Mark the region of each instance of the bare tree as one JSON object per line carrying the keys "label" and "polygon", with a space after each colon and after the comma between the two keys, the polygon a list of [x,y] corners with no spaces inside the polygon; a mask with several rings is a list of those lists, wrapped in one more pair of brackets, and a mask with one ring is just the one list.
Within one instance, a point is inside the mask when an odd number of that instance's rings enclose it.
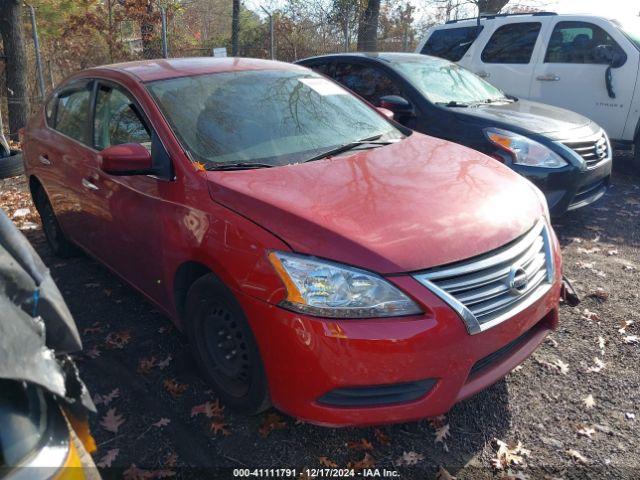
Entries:
{"label": "bare tree", "polygon": [[233,0],[232,21],[231,41],[232,45],[232,56],[238,56],[239,50],[239,35],[240,23],[239,25],[240,17],[240,0]]}
{"label": "bare tree", "polygon": [[472,0],[472,3],[475,3],[478,9],[479,14],[486,14],[499,13],[501,9],[509,3],[509,0]]}
{"label": "bare tree", "polygon": [[377,35],[380,7],[380,0],[368,0],[366,6],[360,18],[358,28],[358,40],[357,45],[359,51],[373,51],[377,50]]}
{"label": "bare tree", "polygon": [[18,130],[26,124],[29,110],[29,104],[27,82],[27,64],[22,23],[22,0],[0,0],[0,33],[2,37],[5,59],[5,75],[7,91],[9,128],[11,134],[10,138],[17,138]]}

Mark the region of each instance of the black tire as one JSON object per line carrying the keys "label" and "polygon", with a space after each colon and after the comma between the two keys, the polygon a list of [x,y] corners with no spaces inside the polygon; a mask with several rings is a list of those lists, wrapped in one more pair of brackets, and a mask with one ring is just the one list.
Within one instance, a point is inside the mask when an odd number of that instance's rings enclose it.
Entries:
{"label": "black tire", "polygon": [[75,256],[79,253],[78,248],[68,240],[61,229],[50,202],[43,188],[39,187],[34,193],[34,202],[42,221],[43,230],[48,244],[55,255],[61,258],[69,258]]}
{"label": "black tire", "polygon": [[208,274],[194,282],[188,292],[186,302],[186,331],[197,363],[203,374],[223,403],[233,410],[250,415],[259,413],[269,408],[270,404],[266,376],[255,338],[246,318],[238,302],[229,289],[212,274]]}
{"label": "black tire", "polygon": [[636,140],[634,146],[634,153],[632,161],[632,173],[637,176],[640,176],[640,135]]}
{"label": "black tire", "polygon": [[13,177],[18,176],[24,173],[24,166],[22,157],[22,153],[18,151],[12,150],[10,156],[6,157],[0,157],[0,179],[10,178]]}

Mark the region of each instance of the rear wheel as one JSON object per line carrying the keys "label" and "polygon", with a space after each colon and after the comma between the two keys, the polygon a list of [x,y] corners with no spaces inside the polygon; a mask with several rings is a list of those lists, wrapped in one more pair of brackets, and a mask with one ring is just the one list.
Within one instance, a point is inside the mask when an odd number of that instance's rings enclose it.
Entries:
{"label": "rear wheel", "polygon": [[187,297],[186,312],[186,329],[197,362],[204,375],[222,401],[232,409],[247,414],[255,414],[265,410],[270,406],[266,377],[256,342],[250,327],[239,304],[231,292],[212,273],[197,280],[189,290]]}
{"label": "rear wheel", "polygon": [[56,256],[63,258],[68,258],[77,255],[78,251],[77,247],[68,240],[61,229],[50,202],[43,188],[39,187],[36,191],[34,197],[35,204],[41,218],[43,229],[48,245]]}

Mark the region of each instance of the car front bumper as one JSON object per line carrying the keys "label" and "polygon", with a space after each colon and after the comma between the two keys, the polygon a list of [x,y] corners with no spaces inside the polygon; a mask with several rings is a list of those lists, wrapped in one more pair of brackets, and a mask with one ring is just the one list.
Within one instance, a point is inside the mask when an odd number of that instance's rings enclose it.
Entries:
{"label": "car front bumper", "polygon": [[584,170],[572,165],[559,169],[549,169],[525,167],[512,164],[511,168],[533,182],[544,194],[547,200],[551,216],[559,216],[568,211],[577,209],[592,204],[603,196],[608,188],[612,169],[612,162],[609,158],[593,168]]}
{"label": "car front bumper", "polygon": [[[561,287],[561,258],[554,252],[557,269],[550,289],[535,303],[502,323],[479,334],[470,335],[460,317],[443,301],[409,275],[388,278],[420,303],[426,313],[411,317],[359,320],[323,319],[292,312],[243,294],[239,298],[255,334],[266,371],[272,403],[284,412],[311,423],[328,426],[368,425],[411,421],[446,413],[453,405],[498,381],[528,357],[558,323],[558,306]],[[369,392],[391,387],[404,388],[408,385],[427,385],[427,391],[416,399],[381,405],[367,404],[346,406],[327,403],[328,394],[338,392]]]}

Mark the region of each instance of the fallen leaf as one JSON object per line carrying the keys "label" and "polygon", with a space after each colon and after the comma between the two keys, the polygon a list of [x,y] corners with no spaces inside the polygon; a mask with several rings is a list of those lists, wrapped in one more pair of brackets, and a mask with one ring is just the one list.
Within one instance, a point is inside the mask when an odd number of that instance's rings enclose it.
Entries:
{"label": "fallen leaf", "polygon": [[630,412],[626,412],[625,415],[626,418],[630,420],[635,420],[636,416],[634,413]]}
{"label": "fallen leaf", "polygon": [[367,440],[363,438],[358,441],[349,441],[346,446],[350,449],[357,451],[368,451],[373,450],[373,447],[371,443]]}
{"label": "fallen leaf", "polygon": [[604,356],[605,350],[605,339],[601,336],[599,336],[598,339],[598,343],[601,354],[602,355]]}
{"label": "fallen leaf", "polygon": [[109,393],[104,395],[97,394],[93,397],[93,401],[96,406],[102,404],[107,407],[114,399],[119,397],[120,393],[118,388],[116,388]]}
{"label": "fallen leaf", "polygon": [[162,370],[168,366],[172,360],[172,356],[170,355],[169,355],[163,360],[158,362],[157,364],[158,368],[159,368]]}
{"label": "fallen leaf", "polygon": [[282,429],[286,428],[286,424],[283,420],[281,416],[276,413],[268,413],[265,417],[263,422],[259,429],[259,435],[265,438],[273,431],[278,429]]}
{"label": "fallen leaf", "polygon": [[211,423],[210,428],[213,433],[217,435],[217,433],[221,433],[225,436],[226,436],[230,435],[230,431],[227,429],[228,425],[225,423],[219,421],[215,421]]}
{"label": "fallen leaf", "polygon": [[595,428],[589,427],[585,425],[577,425],[577,431],[578,435],[584,436],[590,438],[592,438],[592,436],[595,432]]}
{"label": "fallen leaf", "polygon": [[619,251],[615,249],[611,249],[606,251],[607,255],[610,256],[618,255]]}
{"label": "fallen leaf", "polygon": [[589,294],[589,296],[601,302],[603,302],[607,301],[609,297],[609,293],[603,289],[602,288],[598,288]]}
{"label": "fallen leaf", "polygon": [[138,373],[143,375],[148,373],[157,365],[157,361],[155,356],[144,358],[140,359],[137,370]]}
{"label": "fallen leaf", "polygon": [[207,401],[206,403],[199,405],[193,407],[191,411],[191,417],[201,414],[203,414],[208,418],[218,417],[219,418],[223,417],[224,406],[220,406],[218,399],[214,402]]}
{"label": "fallen leaf", "polygon": [[424,459],[424,455],[417,453],[413,451],[408,452],[404,451],[402,456],[395,460],[394,464],[397,466],[406,466],[415,465]]}
{"label": "fallen leaf", "polygon": [[160,428],[167,426],[170,422],[170,419],[166,418],[162,417],[164,418],[161,418],[156,422],[152,424],[154,426]]}
{"label": "fallen leaf", "polygon": [[589,409],[593,408],[595,405],[595,401],[593,396],[591,395],[593,394],[590,394],[582,400],[586,408]]}
{"label": "fallen leaf", "polygon": [[378,442],[379,443],[386,446],[390,444],[390,440],[388,436],[379,428],[375,428],[374,433],[375,437]]}
{"label": "fallen leaf", "polygon": [[172,451],[167,454],[164,464],[165,468],[174,468],[177,464],[178,459],[178,455],[174,452]]}
{"label": "fallen leaf", "polygon": [[510,445],[498,439],[493,439],[498,448],[496,453],[496,457],[492,458],[491,462],[494,467],[499,470],[513,466],[517,466],[526,464],[524,458],[530,454],[530,450],[524,449],[520,441],[515,445]]}
{"label": "fallen leaf", "polygon": [[100,324],[100,322],[96,322],[90,327],[88,327],[83,330],[83,335],[87,335],[95,333],[100,333],[103,331],[103,327]]}
{"label": "fallen leaf", "polygon": [[634,324],[634,321],[632,320],[625,320],[627,321],[623,321],[620,325],[622,326],[618,330],[619,333],[624,334],[626,333],[626,329],[630,326]]}
{"label": "fallen leaf", "polygon": [[597,247],[590,248],[590,249],[582,247],[578,247],[576,250],[577,253],[582,254],[590,255],[601,252],[601,249]]}
{"label": "fallen leaf", "polygon": [[338,466],[337,464],[326,457],[323,456],[318,459],[320,464],[324,467],[329,468],[337,468]]}
{"label": "fallen leaf", "polygon": [[567,449],[567,454],[575,460],[581,463],[588,463],[588,460],[578,451],[574,449]]}
{"label": "fallen leaf", "polygon": [[348,467],[355,470],[370,469],[375,467],[375,460],[369,453],[365,453],[364,458],[358,461],[354,462],[349,462]]}
{"label": "fallen leaf", "polygon": [[94,359],[100,356],[101,355],[101,351],[94,345],[91,349],[84,351],[84,354],[90,358]]}
{"label": "fallen leaf", "polygon": [[107,452],[96,464],[98,467],[103,468],[111,467],[112,464],[118,456],[119,451],[118,447],[114,449],[108,450]]}
{"label": "fallen leaf", "polygon": [[606,365],[602,360],[595,356],[594,361],[594,366],[588,368],[586,372],[593,373],[597,373],[601,371]]}
{"label": "fallen leaf", "polygon": [[636,344],[640,343],[640,338],[636,335],[627,335],[629,336],[625,336],[623,339],[626,344]]}
{"label": "fallen leaf", "polygon": [[117,433],[119,428],[125,421],[122,415],[116,415],[116,408],[112,408],[107,411],[100,424],[104,429],[113,433]]}
{"label": "fallen leaf", "polygon": [[456,477],[452,476],[444,467],[440,466],[439,467],[438,471],[436,474],[436,480],[457,480]]}
{"label": "fallen leaf", "polygon": [[187,384],[180,384],[174,378],[169,378],[164,380],[163,384],[168,393],[174,398],[178,398],[187,390],[188,386]]}
{"label": "fallen leaf", "polygon": [[585,309],[582,314],[581,318],[587,320],[596,321],[600,321],[600,318],[598,314],[587,309]]}
{"label": "fallen leaf", "polygon": [[444,443],[446,439],[446,438],[450,436],[450,427],[448,423],[447,424],[435,430],[435,443]]}
{"label": "fallen leaf", "polygon": [[122,349],[131,339],[131,335],[130,331],[126,330],[125,331],[113,332],[108,334],[105,340],[105,346],[110,349]]}

